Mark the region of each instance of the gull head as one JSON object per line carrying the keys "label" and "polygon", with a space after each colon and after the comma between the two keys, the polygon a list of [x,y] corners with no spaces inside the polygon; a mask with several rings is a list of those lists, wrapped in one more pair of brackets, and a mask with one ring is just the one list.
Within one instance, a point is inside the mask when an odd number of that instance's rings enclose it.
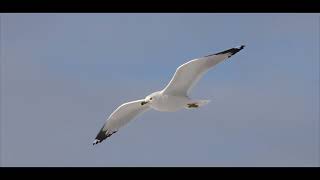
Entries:
{"label": "gull head", "polygon": [[141,101],[141,105],[144,105],[149,103],[150,104],[157,99],[158,99],[159,95],[160,97],[160,92],[155,92],[147,96],[146,97],[142,103]]}

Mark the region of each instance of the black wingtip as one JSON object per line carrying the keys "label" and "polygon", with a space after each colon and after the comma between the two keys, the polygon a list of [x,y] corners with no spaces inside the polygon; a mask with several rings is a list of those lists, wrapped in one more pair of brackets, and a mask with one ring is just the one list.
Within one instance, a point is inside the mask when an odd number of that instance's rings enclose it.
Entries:
{"label": "black wingtip", "polygon": [[244,45],[239,46],[241,47],[237,47],[226,50],[215,54],[215,55],[226,54],[230,54],[229,57],[235,54],[241,50],[246,46]]}
{"label": "black wingtip", "polygon": [[117,132],[118,131],[108,132],[108,130],[103,130],[103,128],[101,128],[101,129],[97,135],[93,143],[93,145],[95,145],[100,143],[109,137],[113,134]]}
{"label": "black wingtip", "polygon": [[233,48],[220,52],[213,54],[211,54],[204,57],[214,56],[212,55],[217,55],[228,54],[228,57],[230,57],[235,54],[241,50],[246,46],[244,45],[243,45]]}
{"label": "black wingtip", "polygon": [[246,45],[241,45],[239,48],[240,50],[244,48],[245,46]]}
{"label": "black wingtip", "polygon": [[99,141],[101,140],[96,139],[95,140],[93,143],[93,146],[101,142]]}

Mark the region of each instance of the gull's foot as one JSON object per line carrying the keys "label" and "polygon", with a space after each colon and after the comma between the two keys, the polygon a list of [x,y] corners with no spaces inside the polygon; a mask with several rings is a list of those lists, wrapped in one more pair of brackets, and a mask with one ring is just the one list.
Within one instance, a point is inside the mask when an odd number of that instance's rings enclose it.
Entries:
{"label": "gull's foot", "polygon": [[198,108],[199,106],[199,105],[195,103],[186,104],[188,105],[188,108]]}

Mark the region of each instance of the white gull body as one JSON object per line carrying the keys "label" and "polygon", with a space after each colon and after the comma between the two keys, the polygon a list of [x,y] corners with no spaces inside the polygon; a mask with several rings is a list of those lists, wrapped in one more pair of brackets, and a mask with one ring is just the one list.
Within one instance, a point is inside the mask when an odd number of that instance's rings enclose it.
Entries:
{"label": "white gull body", "polygon": [[97,135],[93,143],[94,145],[99,143],[109,137],[116,132],[127,123],[138,115],[150,109],[167,112],[174,112],[179,110],[185,108],[189,109],[198,108],[208,103],[210,100],[199,100],[190,98],[189,94],[192,88],[200,79],[207,71],[217,64],[229,58],[244,48],[243,44],[242,46],[229,49],[224,51],[188,61],[177,68],[174,75],[168,84],[163,90],[155,92],[149,95],[144,99],[142,99],[125,103],[120,106],[110,115]]}
{"label": "white gull body", "polygon": [[[177,96],[163,93],[163,91],[159,91],[154,93],[153,93],[146,98],[146,101],[151,104],[149,106],[153,109],[158,111],[173,112],[177,111],[183,108],[186,108],[187,104],[193,102],[191,99],[186,96]],[[153,98],[150,100],[151,96]]]}

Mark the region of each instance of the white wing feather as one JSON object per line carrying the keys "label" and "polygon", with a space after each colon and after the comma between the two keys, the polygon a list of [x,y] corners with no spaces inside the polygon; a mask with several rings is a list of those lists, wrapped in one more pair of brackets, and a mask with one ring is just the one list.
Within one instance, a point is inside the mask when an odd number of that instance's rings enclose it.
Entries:
{"label": "white wing feather", "polygon": [[105,139],[112,135],[112,134],[116,132],[122,127],[127,124],[130,120],[134,119],[137,115],[141,114],[149,109],[149,105],[148,104],[142,105],[141,104],[144,100],[142,99],[125,103],[118,107],[109,117],[97,135],[95,140],[93,144],[96,144],[101,142]]}
{"label": "white wing feather", "polygon": [[188,96],[189,93],[194,85],[195,85],[205,72],[206,72],[211,68],[220,62],[230,57],[241,50],[244,46],[242,44],[242,46],[234,48],[229,49],[215,54],[210,55],[200,58],[192,60],[178,67],[174,75],[167,86],[162,90],[162,94],[167,94],[179,96]]}

